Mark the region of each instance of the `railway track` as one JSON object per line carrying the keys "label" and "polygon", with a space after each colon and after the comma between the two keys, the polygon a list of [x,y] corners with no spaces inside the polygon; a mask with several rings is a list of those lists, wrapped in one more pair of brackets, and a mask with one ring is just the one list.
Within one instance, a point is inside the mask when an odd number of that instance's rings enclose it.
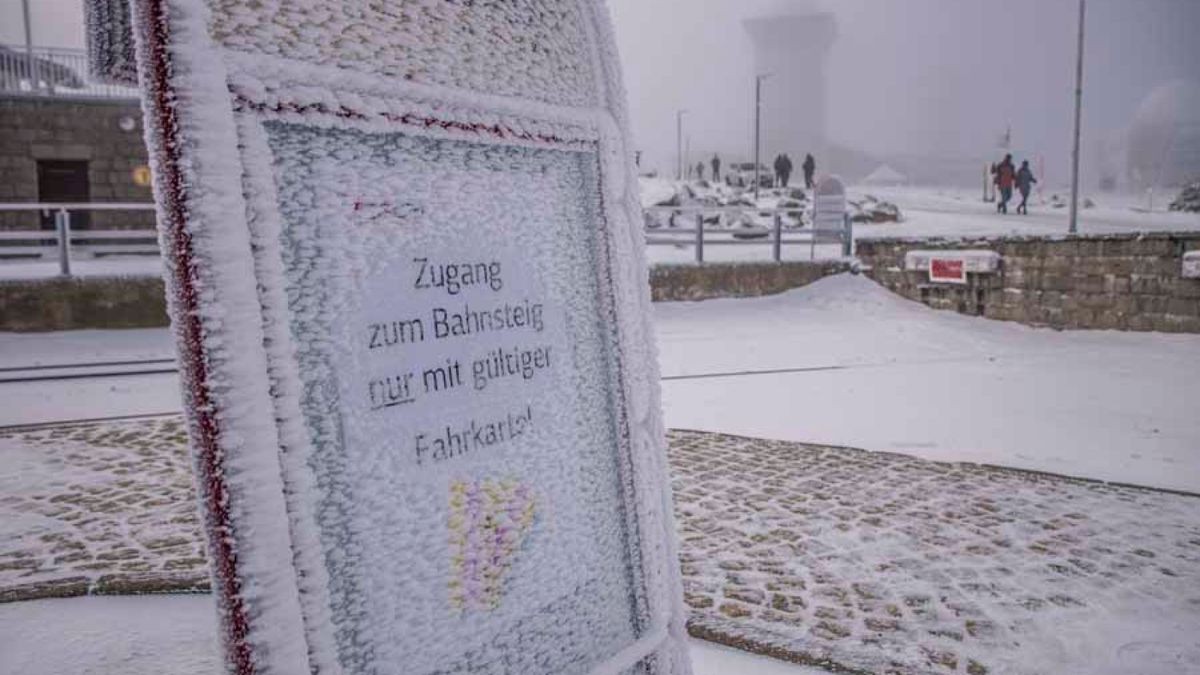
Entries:
{"label": "railway track", "polygon": [[169,374],[177,372],[174,358],[151,359],[93,362],[66,363],[0,367],[0,384],[10,384],[100,378]]}

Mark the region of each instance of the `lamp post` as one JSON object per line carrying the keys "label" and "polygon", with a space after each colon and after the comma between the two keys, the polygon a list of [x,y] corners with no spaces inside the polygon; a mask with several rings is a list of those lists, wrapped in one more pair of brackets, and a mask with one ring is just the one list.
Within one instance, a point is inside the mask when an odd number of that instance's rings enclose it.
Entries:
{"label": "lamp post", "polygon": [[754,197],[756,205],[759,197],[759,188],[760,178],[759,174],[760,156],[760,134],[761,102],[761,86],[763,81],[771,76],[771,73],[757,75],[755,81],[755,119],[754,142]]}
{"label": "lamp post", "polygon": [[39,84],[39,80],[36,63],[33,55],[32,34],[32,23],[29,0],[22,0],[22,12],[25,42],[27,75],[29,76],[32,90],[37,91]]}
{"label": "lamp post", "polygon": [[684,172],[684,163],[682,137],[682,123],[683,115],[688,112],[686,109],[679,109],[676,111],[677,143],[677,180],[683,180]]}
{"label": "lamp post", "polygon": [[1071,196],[1069,220],[1069,233],[1073,234],[1077,233],[1079,174],[1081,124],[1081,113],[1084,43],[1085,5],[1086,0],[1079,0],[1078,35],[1075,89],[1074,131],[1072,158]]}

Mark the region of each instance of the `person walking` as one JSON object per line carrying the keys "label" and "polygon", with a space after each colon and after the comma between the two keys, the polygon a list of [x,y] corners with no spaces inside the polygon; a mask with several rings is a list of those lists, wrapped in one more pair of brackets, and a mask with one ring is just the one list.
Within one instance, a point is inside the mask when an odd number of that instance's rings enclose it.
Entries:
{"label": "person walking", "polygon": [[785,153],[781,156],[782,164],[782,171],[780,172],[781,184],[782,187],[787,188],[793,168],[793,164],[789,156]]}
{"label": "person walking", "polygon": [[1032,189],[1032,185],[1037,182],[1029,166],[1028,160],[1023,160],[1022,164],[1015,177],[1016,186],[1021,196],[1021,201],[1016,210],[1018,214],[1023,214],[1027,215],[1027,201]]}
{"label": "person walking", "polygon": [[783,176],[784,172],[783,163],[783,155],[781,154],[774,159],[773,166],[775,177],[775,185],[783,185]]}
{"label": "person walking", "polygon": [[1000,197],[997,204],[997,212],[1007,214],[1007,203],[1011,198],[1016,176],[1016,172],[1013,163],[1011,154],[1006,154],[1002,162],[996,166],[994,181],[999,191]]}
{"label": "person walking", "polygon": [[695,167],[697,179],[700,181],[704,181],[704,177],[705,167],[702,161],[697,163],[696,167]]}
{"label": "person walking", "polygon": [[720,182],[720,172],[721,162],[718,155],[714,154],[710,162],[712,170],[712,178],[714,182]]}
{"label": "person walking", "polygon": [[807,153],[804,161],[802,167],[804,174],[806,189],[812,190],[813,182],[816,166],[815,161],[811,153]]}

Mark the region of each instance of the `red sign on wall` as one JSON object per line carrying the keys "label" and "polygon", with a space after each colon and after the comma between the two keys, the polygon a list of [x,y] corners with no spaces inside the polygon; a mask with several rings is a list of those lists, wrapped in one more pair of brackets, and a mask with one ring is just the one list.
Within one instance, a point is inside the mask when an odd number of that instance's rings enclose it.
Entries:
{"label": "red sign on wall", "polygon": [[966,273],[963,259],[949,259],[931,258],[930,263],[929,272],[931,281],[936,282],[966,284]]}

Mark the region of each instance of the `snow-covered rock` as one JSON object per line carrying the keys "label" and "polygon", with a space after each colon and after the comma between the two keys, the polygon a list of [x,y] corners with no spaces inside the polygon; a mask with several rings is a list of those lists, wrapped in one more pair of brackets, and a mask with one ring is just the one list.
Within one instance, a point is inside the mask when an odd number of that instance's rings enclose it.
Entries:
{"label": "snow-covered rock", "polygon": [[1200,179],[1187,185],[1183,188],[1178,196],[1169,206],[1169,210],[1174,211],[1200,213]]}

